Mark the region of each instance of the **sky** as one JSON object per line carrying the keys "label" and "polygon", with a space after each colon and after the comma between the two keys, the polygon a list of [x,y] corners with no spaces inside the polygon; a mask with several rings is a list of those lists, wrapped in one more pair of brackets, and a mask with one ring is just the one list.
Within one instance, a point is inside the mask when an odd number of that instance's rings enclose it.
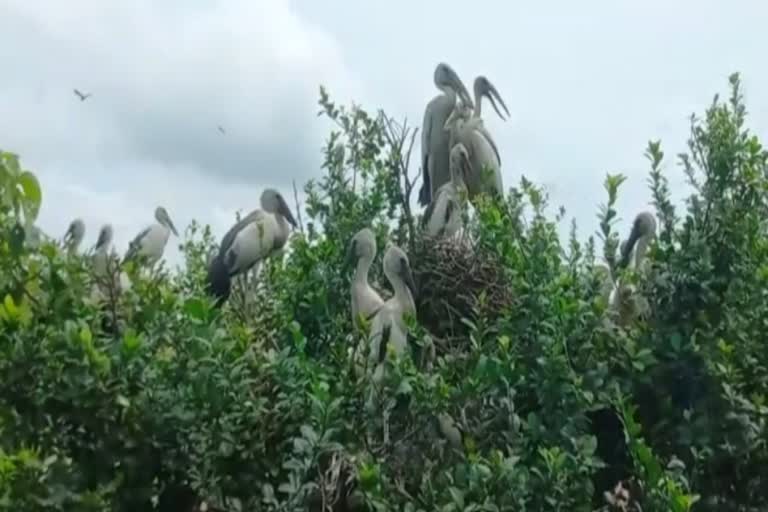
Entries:
{"label": "sky", "polygon": [[[358,104],[420,125],[427,102],[438,93],[432,81],[435,65],[442,61],[451,64],[468,87],[482,73],[497,87],[512,115],[506,122],[485,108],[484,119],[500,150],[505,188],[518,184],[521,175],[547,187],[553,207],[565,206],[564,235],[573,216],[583,236],[597,230],[596,207],[606,200],[602,185],[606,172],[626,174],[619,201],[620,229],[625,231],[636,213],[649,207],[648,165],[643,155],[648,139],[661,139],[675,197],[688,193],[674,155],[685,149],[690,113],[702,113],[716,92],[727,93],[727,76],[735,71],[741,72],[751,128],[764,139],[768,136],[768,70],[763,53],[768,46],[768,3],[751,0],[645,0],[641,2],[546,0],[540,2],[480,1],[461,4],[435,0],[406,1],[308,0],[112,0],[0,0],[0,148],[20,154],[23,166],[36,172],[43,186],[44,200],[38,224],[46,233],[60,238],[73,218],[82,217],[87,228],[84,246],[92,246],[103,223],[113,224],[117,249],[121,254],[139,231],[154,221],[154,207],[164,205],[180,231],[193,219],[211,225],[218,239],[233,223],[235,212],[254,209],[265,186],[279,188],[292,203],[292,181],[301,189],[308,178],[321,176],[321,151],[330,126],[316,115],[319,86],[324,83],[335,101]],[[181,261],[173,238],[165,251],[171,264]],[[82,103],[74,94],[73,87],[93,95]]]}

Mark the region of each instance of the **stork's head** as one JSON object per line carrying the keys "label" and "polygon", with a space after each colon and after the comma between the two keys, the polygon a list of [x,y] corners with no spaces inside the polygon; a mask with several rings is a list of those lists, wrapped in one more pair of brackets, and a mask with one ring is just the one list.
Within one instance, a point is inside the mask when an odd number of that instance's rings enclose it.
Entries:
{"label": "stork's head", "polygon": [[84,237],[85,231],[85,225],[82,219],[76,218],[70,223],[66,232],[63,238],[64,242],[72,248],[76,248],[80,243]]}
{"label": "stork's head", "polygon": [[95,250],[106,249],[111,242],[113,237],[113,227],[109,224],[105,224],[100,230],[98,239],[95,246]]}
{"label": "stork's head", "polygon": [[394,244],[389,243],[385,252],[383,262],[384,273],[391,282],[402,281],[410,291],[412,296],[416,297],[416,288],[408,258],[404,251]]}
{"label": "stork's head", "polygon": [[350,264],[357,262],[360,258],[368,258],[373,259],[376,253],[377,248],[375,235],[371,229],[366,227],[357,232],[351,240],[348,247],[346,261]]}
{"label": "stork's head", "polygon": [[444,92],[448,93],[453,92],[460,98],[462,102],[467,103],[472,109],[474,106],[468,91],[456,72],[446,63],[443,62],[438,64],[434,72],[434,82],[437,87]]}
{"label": "stork's head", "polygon": [[[655,236],[657,223],[654,216],[651,212],[645,211],[637,215],[633,223],[628,239],[621,245],[621,266],[626,267],[629,263],[630,256],[637,242],[641,239],[648,243]],[[641,253],[640,260],[644,256]]]}
{"label": "stork's head", "polygon": [[264,190],[261,196],[261,206],[264,211],[282,216],[295,228],[297,224],[285,200],[282,195],[274,189],[269,188]]}
{"label": "stork's head", "polygon": [[502,114],[497,106],[496,101],[498,101],[508,116],[511,116],[508,109],[496,88],[486,77],[481,75],[475,78],[473,89],[478,102],[480,102],[482,97],[486,97],[490,100],[491,104],[496,112],[502,120],[506,120],[503,114]]}
{"label": "stork's head", "polygon": [[170,229],[173,234],[178,237],[178,233],[168,213],[164,207],[158,206],[155,211],[155,217],[158,222],[162,225]]}

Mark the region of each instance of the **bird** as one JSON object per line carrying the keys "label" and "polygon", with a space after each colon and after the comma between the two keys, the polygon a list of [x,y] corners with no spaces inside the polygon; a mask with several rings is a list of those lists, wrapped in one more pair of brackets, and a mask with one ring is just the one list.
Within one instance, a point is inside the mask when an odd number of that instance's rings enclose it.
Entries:
{"label": "bird", "polygon": [[77,89],[73,89],[74,94],[78,96],[79,97],[81,101],[85,101],[88,97],[92,96],[92,93],[85,93],[85,94],[81,92]]}
{"label": "bird", "polygon": [[[622,242],[620,249],[620,258],[618,266],[621,269],[628,268],[631,263],[635,271],[643,272],[645,257],[650,244],[655,237],[657,224],[655,218],[652,213],[645,211],[638,214],[633,223],[629,236],[626,241]],[[611,297],[611,305],[617,315],[621,325],[627,325],[637,318],[643,317],[649,313],[650,307],[647,300],[639,295],[635,286],[620,277]],[[631,259],[633,252],[635,257],[633,262]]]}
{"label": "bird", "polygon": [[376,255],[377,246],[375,236],[372,230],[366,227],[358,231],[353,237],[348,247],[347,256],[347,263],[355,263],[355,269],[351,284],[351,311],[353,323],[358,328],[361,316],[368,322],[383,305],[384,301],[380,295],[370,284],[368,279],[371,266]]}
{"label": "bird", "polygon": [[100,230],[97,241],[94,247],[93,259],[92,260],[94,272],[97,276],[103,276],[107,274],[107,266],[109,254],[113,237],[113,227],[109,224],[104,224]]}
{"label": "bird", "polygon": [[151,268],[162,256],[171,232],[178,237],[178,233],[169,215],[164,207],[158,206],[155,211],[155,218],[157,222],[146,228],[137,235],[131,242],[123,260],[124,263],[137,257],[144,260]]}
{"label": "bird", "polygon": [[390,346],[396,354],[401,355],[407,348],[407,336],[408,332],[405,320],[406,315],[416,315],[416,308],[414,300],[416,289],[408,257],[403,250],[393,243],[389,243],[383,258],[383,272],[392,286],[394,293],[383,305],[374,316],[371,326],[369,341],[369,368],[375,368],[373,374],[373,382],[380,383],[384,376],[384,362]]}
{"label": "bird", "polygon": [[631,229],[630,234],[625,243],[621,248],[621,258],[619,264],[620,268],[626,268],[629,264],[633,251],[635,255],[634,267],[639,270],[643,262],[651,242],[655,236],[657,227],[657,223],[654,215],[648,211],[643,211],[636,216]]}
{"label": "bird", "polygon": [[258,263],[267,258],[286,244],[290,231],[289,223],[294,229],[297,224],[283,196],[274,189],[268,188],[263,191],[260,199],[261,209],[254,210],[234,225],[223,237],[217,254],[209,264],[207,275],[207,291],[216,297],[216,307],[220,306],[230,295],[232,277],[248,271]]}
{"label": "bird", "polygon": [[459,97],[463,103],[472,106],[472,100],[465,86],[457,74],[447,63],[441,62],[436,66],[433,76],[434,83],[443,93],[436,96],[427,104],[424,114],[421,141],[422,185],[419,192],[418,202],[422,206],[428,205],[433,195],[441,185],[449,181],[449,134],[442,130],[446,120],[453,110]]}
{"label": "bird", "polygon": [[217,125],[217,127],[218,131],[222,133],[222,134],[226,134],[225,130],[224,129],[221,125]]}
{"label": "bird", "polygon": [[483,96],[489,99],[493,108],[501,119],[506,121],[506,119],[497,106],[496,101],[500,103],[507,116],[510,116],[510,112],[495,86],[485,76],[481,75],[475,78],[473,85],[474,101],[474,108],[473,117],[481,118],[482,114],[482,100]]}
{"label": "bird", "polygon": [[63,242],[70,254],[71,254],[76,252],[84,237],[85,233],[85,225],[82,219],[76,218],[69,224],[68,228],[63,237]]}
{"label": "bird", "polygon": [[458,143],[451,149],[449,157],[450,181],[442,185],[437,191],[433,199],[426,208],[423,218],[427,234],[432,237],[452,237],[462,228],[462,207],[464,202],[462,198],[466,196],[466,182],[470,170],[468,152],[464,144]]}
{"label": "bird", "polygon": [[[471,171],[467,184],[469,198],[473,199],[478,193],[486,193],[503,195],[503,183],[501,173],[501,161],[498,149],[491,135],[485,127],[481,114],[481,108],[480,104],[483,96],[490,98],[493,106],[499,116],[503,118],[497,107],[493,98],[496,97],[507,112],[506,106],[495,88],[486,77],[480,76],[475,80],[474,89],[476,100],[474,111],[470,111],[470,106],[466,104],[457,104],[446,120],[444,130],[448,133],[450,147],[460,142],[468,149]],[[483,173],[488,169],[492,174],[489,180]]]}
{"label": "bird", "polygon": [[99,300],[109,296],[110,292],[110,278],[112,281],[112,291],[119,293],[130,288],[131,284],[130,280],[125,272],[121,270],[117,273],[119,260],[112,247],[113,233],[113,227],[108,223],[103,225],[99,232],[97,241],[93,249],[93,253],[91,261],[95,282],[93,286],[92,293],[93,298]]}

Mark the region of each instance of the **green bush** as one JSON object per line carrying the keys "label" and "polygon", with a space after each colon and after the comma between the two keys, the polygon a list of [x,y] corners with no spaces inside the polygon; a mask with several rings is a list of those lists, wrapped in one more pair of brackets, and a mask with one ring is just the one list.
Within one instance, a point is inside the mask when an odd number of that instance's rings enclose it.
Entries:
{"label": "green bush", "polygon": [[[292,235],[289,248],[263,265],[258,279],[242,280],[226,308],[216,309],[202,290],[207,256],[215,245],[208,226],[190,225],[181,248],[186,264],[183,271],[133,275],[133,287],[100,303],[92,298],[89,258],[65,253],[54,242],[26,243],[42,199],[36,179],[8,152],[0,158],[0,478],[0,510],[192,510],[203,501],[222,510],[590,511],[765,510],[768,505],[768,336],[768,154],[746,127],[738,76],[732,76],[729,100],[715,99],[702,119],[692,118],[689,151],[679,159],[693,189],[681,213],[671,204],[660,143],[649,143],[649,185],[660,226],[647,275],[617,268],[616,198],[624,177],[606,177],[608,200],[599,213],[603,257],[622,278],[634,282],[650,304],[649,316],[624,328],[613,323],[602,295],[595,239],[580,243],[575,226],[566,244],[556,234],[563,212],[552,218],[544,191],[524,178],[502,201],[480,203],[468,226],[477,250],[511,286],[514,301],[502,308],[479,307],[462,313],[462,339],[447,346],[424,325],[412,324],[412,356],[392,362],[378,411],[366,410],[363,381],[353,371],[348,352],[357,342],[349,312],[350,268],[343,263],[347,243],[358,229],[369,225],[377,235],[380,254],[387,238],[410,251],[424,250],[417,215],[409,208],[413,182],[407,171],[414,132],[381,114],[337,107],[321,89],[321,112],[336,124],[326,146],[323,177],[307,183],[306,225]],[[440,419],[452,418],[461,434],[447,440]],[[379,255],[371,277],[383,283]]]}

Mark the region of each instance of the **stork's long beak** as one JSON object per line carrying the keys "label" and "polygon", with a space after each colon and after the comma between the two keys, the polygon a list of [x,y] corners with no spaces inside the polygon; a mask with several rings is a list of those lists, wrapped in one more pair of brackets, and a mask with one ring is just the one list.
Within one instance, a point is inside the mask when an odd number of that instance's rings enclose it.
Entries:
{"label": "stork's long beak", "polygon": [[400,270],[400,275],[403,279],[406,285],[415,299],[417,292],[415,283],[410,267],[407,263],[402,263]]}
{"label": "stork's long beak", "polygon": [[278,208],[278,212],[295,228],[297,227],[297,223],[284,199],[280,196],[278,200],[279,203]]}
{"label": "stork's long beak", "polygon": [[474,104],[472,99],[467,89],[456,72],[450,68],[450,80],[452,83],[454,89],[459,96],[461,100],[471,108],[474,108]]}
{"label": "stork's long beak", "polygon": [[501,97],[498,91],[492,83],[486,78],[484,81],[483,95],[489,99],[493,108],[502,120],[506,120],[500,111],[496,103],[497,100],[501,105],[508,116],[510,116],[510,113],[505,103]]}
{"label": "stork's long beak", "polygon": [[167,224],[169,228],[177,238],[179,235],[177,230],[173,222],[170,217],[167,215],[165,216]]}
{"label": "stork's long beak", "polygon": [[629,236],[627,240],[622,244],[621,251],[620,268],[626,268],[629,264],[630,258],[634,247],[637,241],[640,236],[640,227],[638,222],[635,222],[632,228]]}

